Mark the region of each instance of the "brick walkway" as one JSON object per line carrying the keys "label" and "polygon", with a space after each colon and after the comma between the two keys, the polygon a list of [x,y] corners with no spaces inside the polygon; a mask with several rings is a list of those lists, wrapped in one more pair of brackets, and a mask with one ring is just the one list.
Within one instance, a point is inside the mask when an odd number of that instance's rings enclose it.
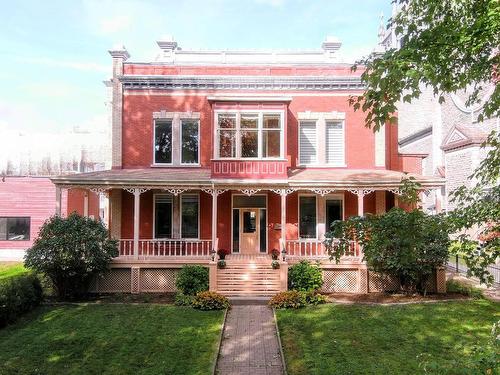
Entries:
{"label": "brick walkway", "polygon": [[260,305],[242,305],[232,307],[228,314],[222,342],[221,349],[217,364],[217,374],[224,375],[283,375],[283,369],[277,335],[272,311],[269,307]]}

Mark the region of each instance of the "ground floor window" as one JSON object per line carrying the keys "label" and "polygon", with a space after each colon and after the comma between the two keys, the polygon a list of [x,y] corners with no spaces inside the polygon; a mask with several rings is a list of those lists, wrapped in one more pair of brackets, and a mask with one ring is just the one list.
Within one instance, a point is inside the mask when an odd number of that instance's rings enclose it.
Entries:
{"label": "ground floor window", "polygon": [[19,241],[30,240],[30,217],[0,217],[0,240]]}
{"label": "ground floor window", "polygon": [[198,232],[199,222],[198,220],[199,216],[199,196],[191,194],[181,195],[181,238],[198,238],[199,234]]}
{"label": "ground floor window", "polygon": [[299,196],[299,237],[305,239],[309,239],[316,238],[316,224],[317,220],[316,209],[316,196]]}
{"label": "ground floor window", "polygon": [[327,199],[326,202],[326,230],[329,231],[333,222],[336,221],[343,220],[343,213],[342,200],[340,199]]}
{"label": "ground floor window", "polygon": [[172,238],[172,225],[173,207],[172,196],[168,195],[156,195],[154,205],[155,216],[154,220],[155,225],[154,230],[154,238]]}

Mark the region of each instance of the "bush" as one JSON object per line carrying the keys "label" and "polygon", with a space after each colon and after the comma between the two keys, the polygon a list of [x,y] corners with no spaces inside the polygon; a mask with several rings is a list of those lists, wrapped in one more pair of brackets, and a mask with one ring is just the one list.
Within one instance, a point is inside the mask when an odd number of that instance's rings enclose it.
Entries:
{"label": "bush", "polygon": [[186,295],[182,293],[176,293],[175,297],[174,304],[178,306],[191,306],[193,302],[194,296],[190,295]]}
{"label": "bush", "polygon": [[306,300],[307,304],[314,305],[324,304],[328,302],[327,296],[324,295],[316,292],[307,292],[305,298],[306,296]]}
{"label": "bush", "polygon": [[230,307],[230,303],[228,299],[224,296],[215,292],[205,291],[197,294],[193,299],[192,306],[197,309],[204,310],[221,310],[226,309]]}
{"label": "bush", "polygon": [[32,247],[28,249],[25,258],[25,266],[45,275],[50,279],[58,296],[64,299],[71,299],[79,297],[87,293],[89,285],[93,278],[106,271],[112,258],[118,255],[118,245],[116,240],[109,239],[109,235],[105,226],[99,221],[73,213],[66,218],[58,216],[53,216],[44,223]]}
{"label": "bush", "polygon": [[456,280],[451,279],[446,282],[447,288],[447,292],[452,293],[456,293],[468,296],[474,299],[480,299],[484,298],[482,290],[471,285],[466,284],[460,282]]}
{"label": "bush", "polygon": [[303,307],[307,304],[306,298],[306,294],[307,293],[295,290],[291,290],[289,291],[279,292],[270,299],[269,304],[271,307],[279,309],[286,308],[293,308],[295,309]]}
{"label": "bush", "polygon": [[230,251],[229,251],[225,249],[218,249],[217,253],[220,259],[223,260],[224,260],[226,256],[230,254]]}
{"label": "bush", "polygon": [[306,292],[319,290],[323,284],[322,272],[321,268],[317,265],[311,264],[308,260],[303,260],[298,263],[290,267],[288,273],[288,285],[289,289],[294,290],[302,291]]}
{"label": "bush", "polygon": [[271,267],[274,269],[278,269],[280,268],[280,264],[278,260],[273,260],[271,264]]}
{"label": "bush", "polygon": [[274,248],[271,252],[271,256],[273,260],[278,260],[280,254],[279,250]]}
{"label": "bush", "polygon": [[0,327],[4,326],[9,323],[14,321],[20,314],[27,312],[39,305],[43,298],[42,288],[38,277],[32,274],[21,274],[4,279],[0,281]]}
{"label": "bush", "polygon": [[187,265],[182,267],[178,274],[176,278],[176,286],[179,291],[183,294],[193,296],[200,292],[209,290],[209,273],[208,268],[198,265]]}
{"label": "bush", "polygon": [[221,259],[217,262],[218,268],[222,269],[226,268],[226,261],[222,259]]}

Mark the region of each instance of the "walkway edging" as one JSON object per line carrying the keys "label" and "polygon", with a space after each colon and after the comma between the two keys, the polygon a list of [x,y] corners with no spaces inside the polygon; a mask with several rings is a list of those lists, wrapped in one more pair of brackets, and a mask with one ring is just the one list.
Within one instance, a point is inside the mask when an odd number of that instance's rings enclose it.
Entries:
{"label": "walkway edging", "polygon": [[278,342],[280,350],[281,359],[283,368],[283,373],[284,375],[288,375],[285,358],[284,356],[283,347],[280,334],[276,316],[276,311],[274,307],[272,308],[273,312],[273,316],[275,324],[276,333],[277,333]]}
{"label": "walkway edging", "polygon": [[220,355],[221,348],[223,336],[226,324],[226,320],[228,312],[230,308],[225,309],[222,325],[221,323],[221,329],[219,337],[217,350],[214,356],[211,374],[214,375],[216,374],[217,367],[217,363]]}

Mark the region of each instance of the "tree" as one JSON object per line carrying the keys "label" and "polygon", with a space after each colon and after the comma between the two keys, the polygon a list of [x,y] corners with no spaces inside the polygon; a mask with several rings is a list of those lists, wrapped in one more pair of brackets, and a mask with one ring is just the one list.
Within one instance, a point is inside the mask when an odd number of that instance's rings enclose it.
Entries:
{"label": "tree", "polygon": [[[401,48],[391,49],[381,54],[374,54],[359,62],[365,67],[361,77],[367,88],[362,95],[351,97],[350,102],[354,109],[366,111],[365,125],[376,130],[387,124],[395,124],[397,120],[396,114],[398,101],[408,102],[420,96],[422,87],[431,87],[441,104],[445,99],[444,94],[465,90],[471,93],[466,104],[471,105],[478,103],[485,84],[493,82],[495,87],[490,97],[485,99],[479,120],[500,116],[500,87],[497,83],[500,77],[500,55],[499,51],[500,27],[500,2],[496,0],[394,0],[401,10],[388,24],[401,39]],[[450,217],[454,230],[463,232],[458,240],[463,244],[461,248],[472,275],[479,277],[481,281],[492,281],[485,267],[500,255],[499,237],[500,208],[500,146],[497,133],[492,132],[483,146],[491,149],[472,177],[477,179],[477,185],[471,188],[462,187],[453,194],[458,207]],[[481,250],[476,251],[476,246],[470,246],[473,240],[465,231],[475,227],[481,228]]]}
{"label": "tree", "polygon": [[91,280],[98,275],[106,271],[112,258],[118,255],[118,242],[109,238],[108,232],[104,225],[99,221],[73,213],[66,218],[61,217],[56,215],[47,220],[41,228],[39,234],[31,248],[27,250],[25,257],[25,266],[48,276],[52,283],[59,297],[66,299],[71,299],[83,296],[88,290]]}

